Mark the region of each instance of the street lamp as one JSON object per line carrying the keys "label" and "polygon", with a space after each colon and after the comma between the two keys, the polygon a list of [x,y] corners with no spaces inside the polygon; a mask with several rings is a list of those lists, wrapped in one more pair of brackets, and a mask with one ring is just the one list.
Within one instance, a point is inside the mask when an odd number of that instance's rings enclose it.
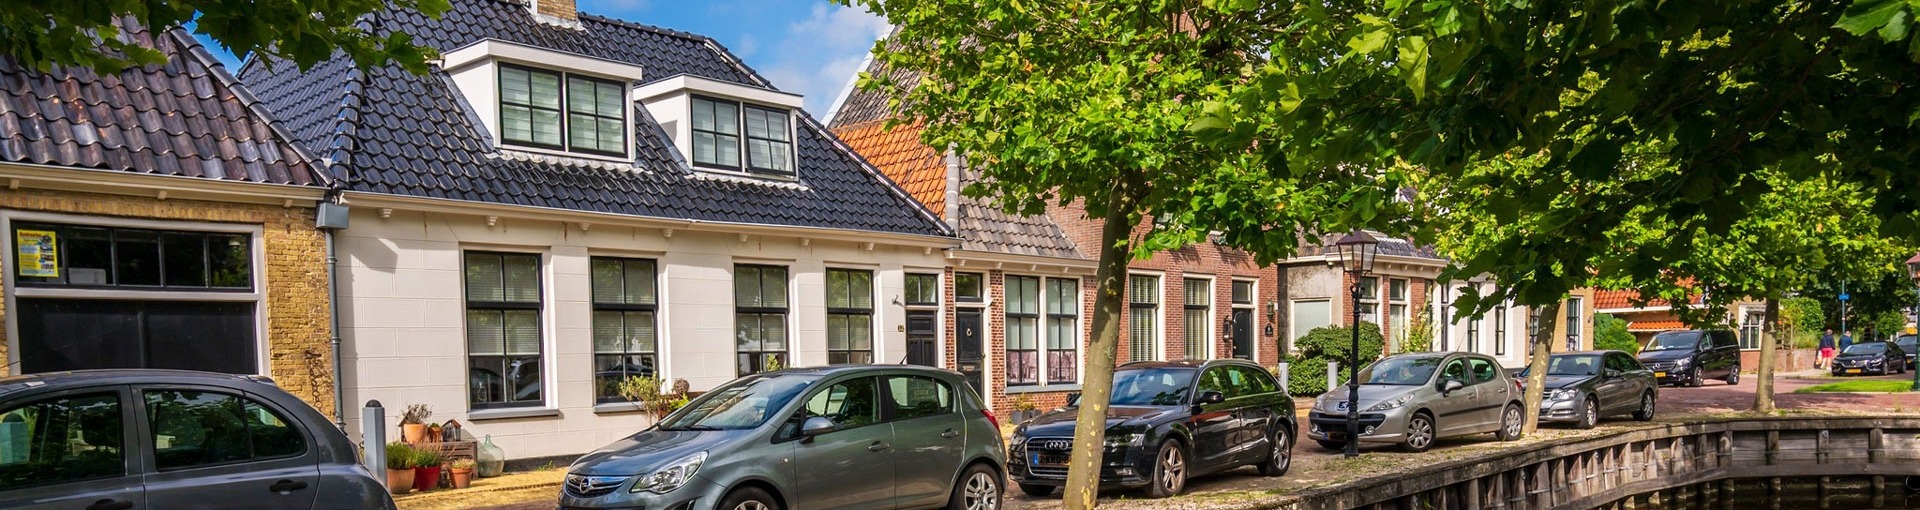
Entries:
{"label": "street lamp", "polygon": [[1345,449],[1345,457],[1358,457],[1359,414],[1358,403],[1359,386],[1357,382],[1360,314],[1359,301],[1362,295],[1361,277],[1372,270],[1377,256],[1378,240],[1364,230],[1356,229],[1336,242],[1335,247],[1345,270],[1351,276],[1350,303],[1353,319],[1350,325],[1352,332],[1352,342],[1348,364],[1349,371],[1347,409],[1347,439]]}

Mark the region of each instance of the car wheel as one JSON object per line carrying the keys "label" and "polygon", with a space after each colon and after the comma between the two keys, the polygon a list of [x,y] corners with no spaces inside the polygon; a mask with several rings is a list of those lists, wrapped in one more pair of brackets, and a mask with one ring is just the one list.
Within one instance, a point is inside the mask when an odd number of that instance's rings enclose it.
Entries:
{"label": "car wheel", "polygon": [[1596,426],[1599,418],[1599,412],[1597,408],[1597,401],[1593,396],[1588,396],[1583,407],[1583,412],[1576,423],[1576,427],[1582,429],[1590,429]]}
{"label": "car wheel", "polygon": [[780,510],[779,503],[765,491],[754,487],[744,487],[735,490],[722,499],[717,508],[721,510]]}
{"label": "car wheel", "polygon": [[1258,465],[1260,474],[1271,477],[1283,476],[1290,468],[1292,444],[1290,429],[1283,425],[1276,428],[1271,439],[1269,455],[1266,460]]}
{"label": "car wheel", "polygon": [[1510,404],[1505,409],[1502,415],[1501,428],[1495,432],[1496,439],[1500,441],[1511,441],[1519,439],[1522,435],[1524,425],[1521,406]]}
{"label": "car wheel", "polygon": [[1433,418],[1424,412],[1415,413],[1409,420],[1407,432],[1403,447],[1406,451],[1415,453],[1424,452],[1431,448],[1436,436],[1436,428]]}
{"label": "car wheel", "polygon": [[1000,478],[994,470],[983,464],[974,464],[966,470],[960,480],[954,487],[947,506],[948,510],[999,510],[1002,492]]}
{"label": "car wheel", "polygon": [[1737,366],[1732,369],[1731,373],[1724,379],[1728,385],[1738,385],[1741,377],[1740,367]]}
{"label": "car wheel", "polygon": [[1164,498],[1178,495],[1183,491],[1187,473],[1187,466],[1184,453],[1175,441],[1167,441],[1162,443],[1155,459],[1152,483],[1149,489],[1149,496],[1153,498]]}
{"label": "car wheel", "polygon": [[1633,414],[1633,418],[1639,421],[1650,421],[1654,418],[1656,402],[1652,392],[1643,393],[1640,405]]}
{"label": "car wheel", "polygon": [[1344,441],[1316,440],[1316,442],[1321,448],[1331,452],[1343,452],[1346,444]]}
{"label": "car wheel", "polygon": [[1049,497],[1053,492],[1055,487],[1048,485],[1020,484],[1019,487],[1024,494],[1035,497]]}
{"label": "car wheel", "polygon": [[1700,387],[1704,385],[1704,368],[1695,368],[1692,372],[1686,384],[1688,387]]}

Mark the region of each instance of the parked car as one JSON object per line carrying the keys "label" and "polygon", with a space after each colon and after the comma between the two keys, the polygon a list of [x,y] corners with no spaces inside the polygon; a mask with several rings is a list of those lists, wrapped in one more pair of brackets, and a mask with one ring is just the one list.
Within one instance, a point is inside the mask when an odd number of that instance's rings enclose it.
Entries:
{"label": "parked car", "polygon": [[172,370],[91,370],[0,377],[0,508],[27,510],[48,509],[311,509],[315,508],[392,509],[396,507],[382,484],[358,462],[357,447],[330,419],[262,377]]}
{"label": "parked car", "polygon": [[[1147,488],[1151,497],[1165,497],[1180,494],[1190,478],[1253,464],[1265,476],[1281,476],[1290,468],[1293,440],[1297,432],[1293,402],[1269,372],[1256,363],[1235,358],[1202,362],[1133,362],[1115,369],[1107,421],[1101,486],[1119,488]],[[1070,406],[1041,415],[1014,430],[1009,468],[1012,479],[1029,495],[1046,496],[1065,484],[1079,407]]]}
{"label": "parked car", "polygon": [[[1637,421],[1653,420],[1657,398],[1658,384],[1652,373],[1627,353],[1619,351],[1586,351],[1551,355],[1548,361],[1539,421],[1571,423],[1580,428],[1593,428],[1603,417],[1630,413]],[[1529,372],[1522,370],[1516,377],[1524,380]]]}
{"label": "parked car", "polygon": [[1920,351],[1920,345],[1916,345],[1916,341],[1920,336],[1912,335],[1900,335],[1893,341],[1904,353],[1908,370],[1916,369],[1916,353]]}
{"label": "parked car", "polygon": [[1326,450],[1341,451],[1348,440],[1347,413],[1350,404],[1360,409],[1358,440],[1363,443],[1399,443],[1410,452],[1427,451],[1437,439],[1490,432],[1503,441],[1520,438],[1523,418],[1518,385],[1493,358],[1475,353],[1404,353],[1376,361],[1358,371],[1359,396],[1357,405],[1348,403],[1349,391],[1343,384],[1318,397],[1311,412],[1308,435]]}
{"label": "parked car", "polygon": [[1831,364],[1831,373],[1836,376],[1844,375],[1905,373],[1908,369],[1905,361],[1907,356],[1896,343],[1888,341],[1862,341],[1848,346],[1836,355]]}
{"label": "parked car", "polygon": [[906,365],[847,365],[788,369],[742,377],[705,393],[651,427],[584,456],[570,465],[557,501],[561,508],[637,508],[679,510],[694,506],[732,510],[941,508],[996,509],[1001,504],[1005,451],[996,419],[958,372]]}
{"label": "parked car", "polygon": [[1741,368],[1738,342],[1733,332],[1725,330],[1686,330],[1657,333],[1642,349],[1636,358],[1652,372],[1659,383],[1699,387],[1708,379],[1721,379],[1731,385],[1738,384]]}

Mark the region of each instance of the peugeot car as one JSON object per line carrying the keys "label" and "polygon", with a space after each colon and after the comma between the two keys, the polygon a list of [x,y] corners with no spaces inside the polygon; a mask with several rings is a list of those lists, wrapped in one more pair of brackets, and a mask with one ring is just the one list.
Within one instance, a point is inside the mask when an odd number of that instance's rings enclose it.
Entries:
{"label": "peugeot car", "polygon": [[1344,385],[1331,389],[1315,401],[1307,434],[1323,448],[1340,452],[1351,439],[1348,429],[1348,409],[1359,408],[1357,440],[1363,443],[1396,443],[1411,452],[1428,450],[1437,439],[1490,432],[1503,441],[1520,438],[1523,420],[1519,388],[1493,358],[1480,354],[1439,352],[1401,354],[1382,359],[1358,370],[1358,404],[1349,402],[1349,389]]}
{"label": "peugeot car", "polygon": [[1867,341],[1850,344],[1833,358],[1831,371],[1833,375],[1880,374],[1905,373],[1907,369],[1905,361],[1906,355],[1895,343],[1887,341]]}
{"label": "peugeot car", "polygon": [[[1167,497],[1181,493],[1188,478],[1254,464],[1264,476],[1280,476],[1289,470],[1296,428],[1293,402],[1267,370],[1246,360],[1215,360],[1203,362],[1140,362],[1125,364],[1115,371],[1107,414],[1101,486],[1120,488],[1145,488],[1151,497]],[[1065,484],[1079,407],[1071,406],[1038,416],[1014,430],[1009,467],[1011,478],[1029,495],[1046,496]]]}
{"label": "peugeot car", "polygon": [[1725,330],[1689,330],[1657,333],[1641,350],[1637,359],[1649,369],[1660,383],[1699,387],[1708,379],[1722,379],[1730,385],[1738,384],[1741,368],[1738,342],[1733,332]]}
{"label": "peugeot car", "polygon": [[651,427],[580,458],[569,467],[558,501],[561,508],[605,508],[661,510],[724,509],[729,510],[951,508],[994,510],[1002,503],[1005,451],[996,419],[957,372],[902,365],[854,365],[781,370],[746,376],[709,391]]}
{"label": "peugeot car", "polygon": [[[1587,351],[1551,355],[1549,359],[1539,421],[1571,423],[1580,428],[1593,428],[1602,417],[1631,413],[1636,420],[1647,421],[1654,417],[1658,386],[1652,374],[1631,356],[1621,351]],[[1524,377],[1527,372],[1523,370],[1519,377]]]}

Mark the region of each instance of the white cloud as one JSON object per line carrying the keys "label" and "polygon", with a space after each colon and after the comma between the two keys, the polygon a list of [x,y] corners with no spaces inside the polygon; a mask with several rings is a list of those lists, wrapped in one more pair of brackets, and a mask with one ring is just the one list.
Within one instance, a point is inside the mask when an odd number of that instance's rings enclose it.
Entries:
{"label": "white cloud", "polygon": [[[805,96],[807,110],[816,117],[824,118],[841,92],[855,76],[875,41],[889,32],[890,26],[884,18],[861,9],[835,5],[816,4],[808,17],[788,26],[780,41],[766,49],[771,53],[765,61],[776,63],[759,69],[776,87]],[[751,38],[743,38],[742,46],[753,46]]]}
{"label": "white cloud", "polygon": [[757,39],[750,33],[743,33],[740,37],[736,44],[730,49],[738,58],[745,59],[751,58],[756,52],[758,48],[757,43]]}

